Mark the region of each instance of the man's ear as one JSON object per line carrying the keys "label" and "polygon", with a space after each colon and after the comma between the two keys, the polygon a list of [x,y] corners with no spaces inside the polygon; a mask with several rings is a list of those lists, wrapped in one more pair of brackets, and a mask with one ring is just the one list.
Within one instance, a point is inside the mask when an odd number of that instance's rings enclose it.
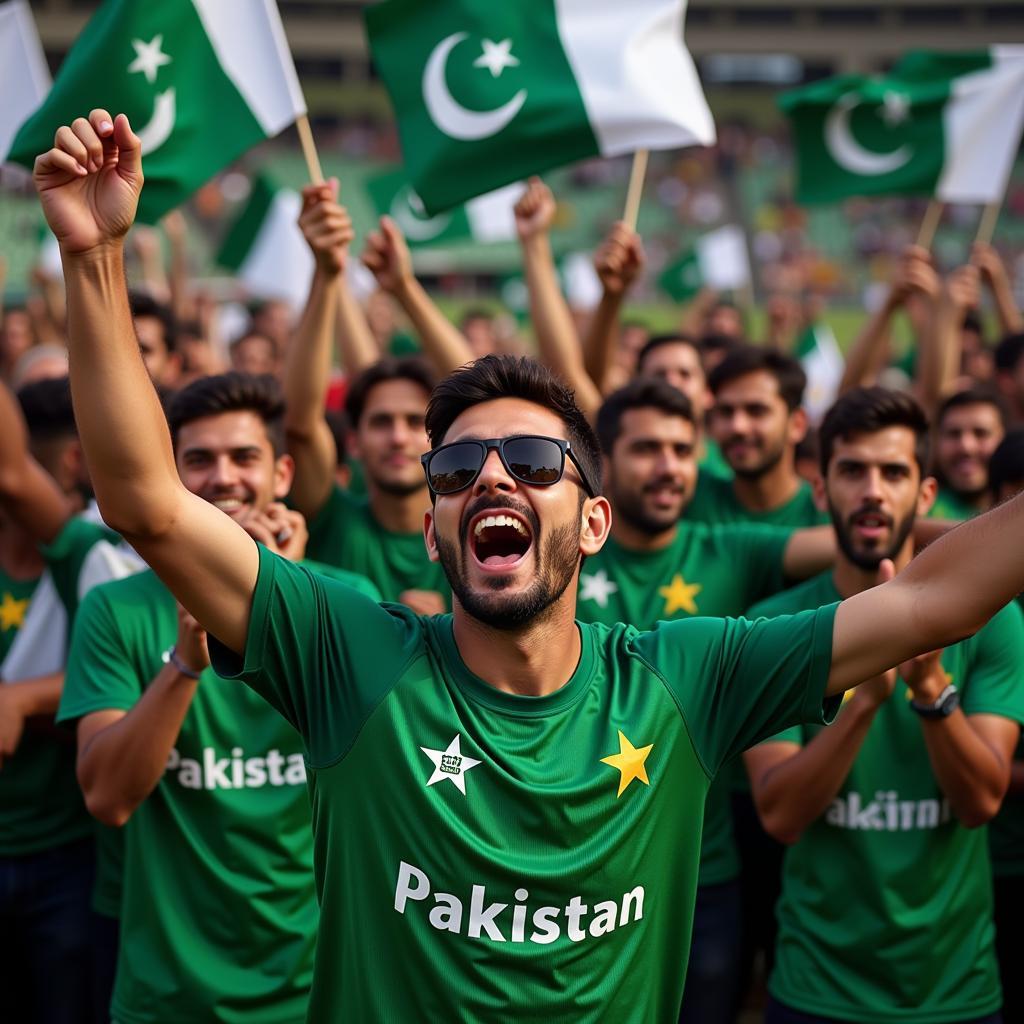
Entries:
{"label": "man's ear", "polygon": [[274,471],[274,487],[273,492],[275,498],[281,500],[287,497],[293,483],[295,468],[294,460],[291,455],[284,454],[275,458]]}
{"label": "man's ear", "polygon": [[430,561],[435,562],[439,562],[440,558],[437,546],[434,519],[434,512],[432,507],[425,511],[423,528],[425,545]]}
{"label": "man's ear", "polygon": [[585,500],[581,514],[580,552],[585,556],[596,554],[604,545],[610,534],[612,519],[612,512],[610,504],[604,496]]}
{"label": "man's ear", "polygon": [[930,475],[922,479],[917,500],[916,513],[918,517],[925,517],[930,511],[934,504],[937,497],[938,484],[936,479]]}
{"label": "man's ear", "polygon": [[812,485],[812,490],[813,498],[816,508],[821,512],[828,512],[828,503],[824,476],[820,472],[815,475]]}
{"label": "man's ear", "polygon": [[788,434],[790,443],[794,445],[798,444],[803,441],[807,434],[808,428],[808,421],[806,411],[801,407],[792,412],[789,416],[789,421]]}

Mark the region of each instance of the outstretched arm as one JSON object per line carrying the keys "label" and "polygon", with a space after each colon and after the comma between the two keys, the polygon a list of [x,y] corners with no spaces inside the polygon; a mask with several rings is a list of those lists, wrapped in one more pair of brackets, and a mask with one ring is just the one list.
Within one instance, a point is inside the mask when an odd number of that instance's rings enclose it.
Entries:
{"label": "outstretched arm", "polygon": [[994,301],[1002,333],[1006,334],[1018,332],[1024,329],[1024,321],[1014,296],[1013,286],[1004,264],[994,247],[989,244],[977,242],[972,246],[971,262],[980,272],[982,280],[990,290]]}
{"label": "outstretched arm", "polygon": [[951,392],[960,370],[962,347],[962,326],[967,310],[977,307],[979,299],[979,274],[975,267],[967,265],[953,271],[938,293],[932,312],[919,335],[920,340],[916,384],[919,398],[929,416],[933,414],[941,400]]}
{"label": "outstretched arm", "polygon": [[196,619],[235,652],[244,650],[252,593],[257,579],[259,558],[255,542],[228,516],[187,490],[179,480],[164,414],[141,357],[130,314],[124,275],[124,237],[133,222],[143,179],[140,142],[123,113],[115,118],[98,108],[57,131],[53,148],[35,160],[34,179],[48,224],[60,243],[67,293],[71,385],[79,431],[104,520],[128,540]]}

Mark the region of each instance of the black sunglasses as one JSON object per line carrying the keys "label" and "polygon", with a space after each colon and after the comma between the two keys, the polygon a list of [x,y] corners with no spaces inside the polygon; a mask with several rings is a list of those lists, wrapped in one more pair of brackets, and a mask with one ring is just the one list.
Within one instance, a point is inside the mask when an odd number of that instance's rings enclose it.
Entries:
{"label": "black sunglasses", "polygon": [[503,438],[461,440],[443,445],[422,455],[421,459],[429,488],[434,495],[449,495],[467,488],[477,479],[491,449],[497,450],[502,463],[508,473],[518,481],[535,486],[548,486],[556,483],[563,477],[566,454],[578,470],[584,488],[590,497],[596,497],[596,491],[568,441],[539,435],[516,435]]}

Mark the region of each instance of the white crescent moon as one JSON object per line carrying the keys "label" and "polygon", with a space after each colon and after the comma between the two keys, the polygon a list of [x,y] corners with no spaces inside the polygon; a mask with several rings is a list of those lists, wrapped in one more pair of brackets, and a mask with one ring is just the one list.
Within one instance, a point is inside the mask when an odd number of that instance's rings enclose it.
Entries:
{"label": "white crescent moon", "polygon": [[448,226],[451,220],[451,214],[440,214],[431,218],[421,217],[417,215],[413,200],[419,203],[422,209],[422,203],[409,186],[404,186],[394,197],[390,206],[390,214],[407,238],[414,241],[427,241],[440,235]]}
{"label": "white crescent moon", "polygon": [[455,101],[447,87],[445,74],[448,57],[455,46],[468,36],[468,32],[456,32],[443,39],[432,51],[424,70],[422,84],[423,97],[429,115],[438,129],[449,137],[463,141],[475,141],[490,137],[502,130],[518,113],[527,97],[527,90],[521,89],[505,104],[494,110],[484,112],[470,111]]}
{"label": "white crescent moon", "polygon": [[856,94],[850,93],[840,98],[828,113],[825,123],[824,136],[826,146],[834,161],[841,167],[855,174],[866,176],[875,176],[890,173],[905,165],[913,156],[913,148],[905,144],[890,153],[875,153],[865,149],[854,139],[850,126],[850,116],[861,100]]}
{"label": "white crescent moon", "polygon": [[155,102],[153,115],[148,123],[136,133],[141,140],[141,150],[144,155],[151,153],[164,144],[173,132],[176,118],[176,101],[175,90],[173,87],[157,95]]}

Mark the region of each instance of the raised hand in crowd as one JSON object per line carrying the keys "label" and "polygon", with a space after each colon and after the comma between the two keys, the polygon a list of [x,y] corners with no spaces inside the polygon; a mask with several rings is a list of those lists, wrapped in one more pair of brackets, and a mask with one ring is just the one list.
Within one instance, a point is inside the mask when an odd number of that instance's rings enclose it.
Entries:
{"label": "raised hand in crowd", "polygon": [[1016,333],[1024,329],[1024,319],[1015,299],[1013,285],[1004,263],[996,250],[990,243],[976,242],[972,245],[970,263],[979,270],[982,282],[992,295],[1002,334]]}
{"label": "raised hand in crowd", "polygon": [[252,537],[272,551],[292,561],[299,561],[304,558],[308,535],[305,518],[300,512],[290,509],[281,502],[272,502],[261,510],[255,510],[240,524]]}
{"label": "raised hand in crowd", "polygon": [[207,631],[198,622],[181,604],[177,603],[177,613],[178,629],[175,647],[176,654],[187,667],[195,672],[200,672],[210,666]]}
{"label": "raised hand in crowd", "polygon": [[337,178],[332,178],[327,182],[317,185],[308,185],[302,191],[302,208],[299,219],[299,226],[307,243],[312,251],[318,269],[327,274],[334,275],[343,273],[346,268],[348,249],[355,236],[350,216],[345,208],[337,203],[339,185]]}

